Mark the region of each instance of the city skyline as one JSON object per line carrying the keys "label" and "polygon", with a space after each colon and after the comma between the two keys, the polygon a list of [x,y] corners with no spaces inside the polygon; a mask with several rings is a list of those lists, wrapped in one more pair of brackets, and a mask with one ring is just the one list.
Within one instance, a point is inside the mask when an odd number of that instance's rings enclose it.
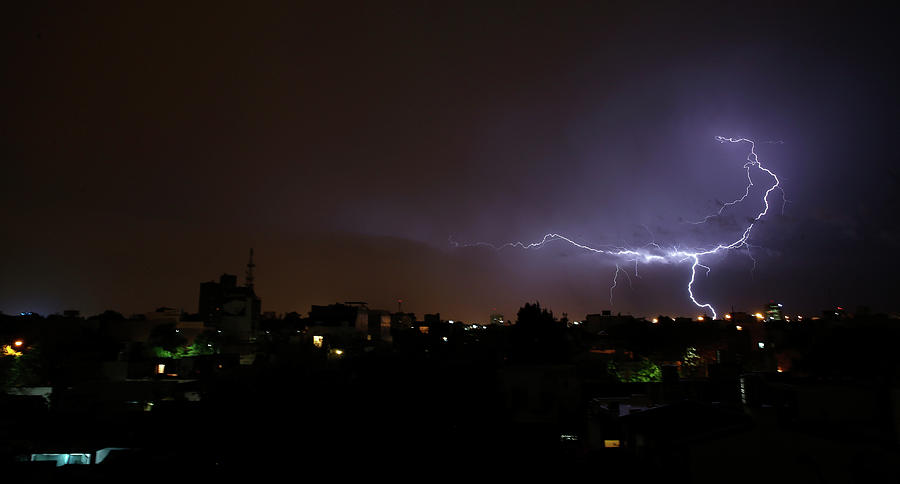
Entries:
{"label": "city skyline", "polygon": [[[248,248],[256,248],[256,289],[266,312],[304,311],[312,305],[361,300],[392,311],[400,298],[411,313],[439,312],[462,320],[485,321],[493,311],[510,315],[529,300],[577,316],[603,310],[641,316],[702,314],[684,293],[691,267],[681,264],[627,267],[612,261],[557,243],[538,251],[496,250],[464,244],[532,243],[553,232],[592,247],[707,247],[740,232],[746,213],[728,214],[701,229],[692,224],[744,193],[746,147],[717,144],[715,136],[755,139],[759,157],[783,179],[787,205],[761,222],[750,239],[755,263],[742,253],[723,254],[696,283],[701,302],[747,311],[776,298],[795,313],[812,314],[836,305],[898,313],[893,280],[900,232],[893,134],[897,127],[895,43],[884,12],[813,4],[742,6],[694,3],[687,6],[549,5],[263,6],[248,12],[236,6],[91,5],[17,6],[5,20],[6,91],[14,93],[3,120],[6,183],[2,192],[5,262],[0,273],[0,310],[10,315],[29,310],[46,315],[74,308],[89,316],[110,308],[131,315],[170,305],[193,313],[197,284],[227,273],[242,275]],[[610,304],[610,283],[618,275],[617,286]]]}

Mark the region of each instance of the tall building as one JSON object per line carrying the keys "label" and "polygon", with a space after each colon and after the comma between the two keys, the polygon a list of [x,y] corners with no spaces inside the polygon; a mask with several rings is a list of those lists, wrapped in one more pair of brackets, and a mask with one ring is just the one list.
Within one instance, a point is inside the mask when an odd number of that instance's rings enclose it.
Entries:
{"label": "tall building", "polygon": [[369,333],[374,338],[388,343],[392,342],[391,329],[391,313],[386,310],[370,310],[368,311],[369,323]]}
{"label": "tall building", "polygon": [[253,252],[251,248],[245,285],[237,286],[237,276],[223,273],[218,282],[212,281],[201,283],[198,306],[198,312],[206,325],[214,327],[222,331],[227,339],[238,341],[252,341],[256,339],[261,311],[261,300],[256,296],[253,285]]}

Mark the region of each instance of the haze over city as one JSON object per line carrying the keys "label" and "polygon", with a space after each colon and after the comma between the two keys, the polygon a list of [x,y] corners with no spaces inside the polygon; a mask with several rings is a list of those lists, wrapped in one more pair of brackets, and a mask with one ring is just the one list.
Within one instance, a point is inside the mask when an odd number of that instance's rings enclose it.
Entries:
{"label": "haze over city", "polygon": [[124,3],[17,4],[3,20],[7,102],[3,121],[5,170],[0,311],[51,314],[74,308],[91,315],[111,308],[128,315],[166,306],[195,311],[197,284],[228,272],[242,275],[249,247],[256,251],[256,289],[267,312],[306,311],[310,305],[356,300],[393,310],[402,298],[406,309],[483,322],[494,310],[512,315],[525,300],[577,316],[602,310],[642,316],[666,314],[694,316],[703,312],[685,296],[690,264],[642,265],[609,294],[618,261],[555,242],[538,251],[461,247],[457,244],[535,242],[555,232],[592,246],[707,247],[740,234],[746,214],[733,212],[702,226],[690,225],[744,193],[747,146],[719,144],[715,136],[754,138],[760,160],[780,175],[787,203],[761,221],[749,240],[756,266],[743,250],[712,258],[694,288],[702,301],[749,312],[776,298],[792,312],[814,314],[835,304],[896,313],[897,183],[893,137],[897,127],[896,52],[887,15],[875,8],[849,11],[836,5],[606,4],[571,3],[564,8],[530,4],[444,5],[434,3],[327,6],[294,3],[262,6]]}
{"label": "haze over city", "polygon": [[897,296],[900,244],[900,179],[896,143],[900,117],[896,13],[876,3],[679,1],[141,2],[33,0],[6,5],[0,18],[3,103],[1,127],[0,255],[0,469],[10,482],[231,482],[238,476],[286,476],[333,481],[520,480],[576,481],[588,476],[618,483],[900,482],[900,300]]}

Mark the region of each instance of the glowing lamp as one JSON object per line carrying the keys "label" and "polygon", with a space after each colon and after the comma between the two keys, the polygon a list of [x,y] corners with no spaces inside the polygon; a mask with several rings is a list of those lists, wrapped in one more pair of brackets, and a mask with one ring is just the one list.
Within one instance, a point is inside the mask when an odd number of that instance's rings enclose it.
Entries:
{"label": "glowing lamp", "polygon": [[24,342],[21,340],[17,340],[14,342],[14,346],[19,347],[23,346]]}

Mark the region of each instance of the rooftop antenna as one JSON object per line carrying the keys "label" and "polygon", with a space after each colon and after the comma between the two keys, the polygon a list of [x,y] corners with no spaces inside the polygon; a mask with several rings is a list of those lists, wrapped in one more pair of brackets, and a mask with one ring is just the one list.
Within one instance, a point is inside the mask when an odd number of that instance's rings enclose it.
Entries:
{"label": "rooftop antenna", "polygon": [[255,265],[253,261],[253,255],[254,253],[253,248],[250,248],[249,256],[249,260],[247,265],[246,278],[246,287],[253,289],[254,283],[253,269]]}

